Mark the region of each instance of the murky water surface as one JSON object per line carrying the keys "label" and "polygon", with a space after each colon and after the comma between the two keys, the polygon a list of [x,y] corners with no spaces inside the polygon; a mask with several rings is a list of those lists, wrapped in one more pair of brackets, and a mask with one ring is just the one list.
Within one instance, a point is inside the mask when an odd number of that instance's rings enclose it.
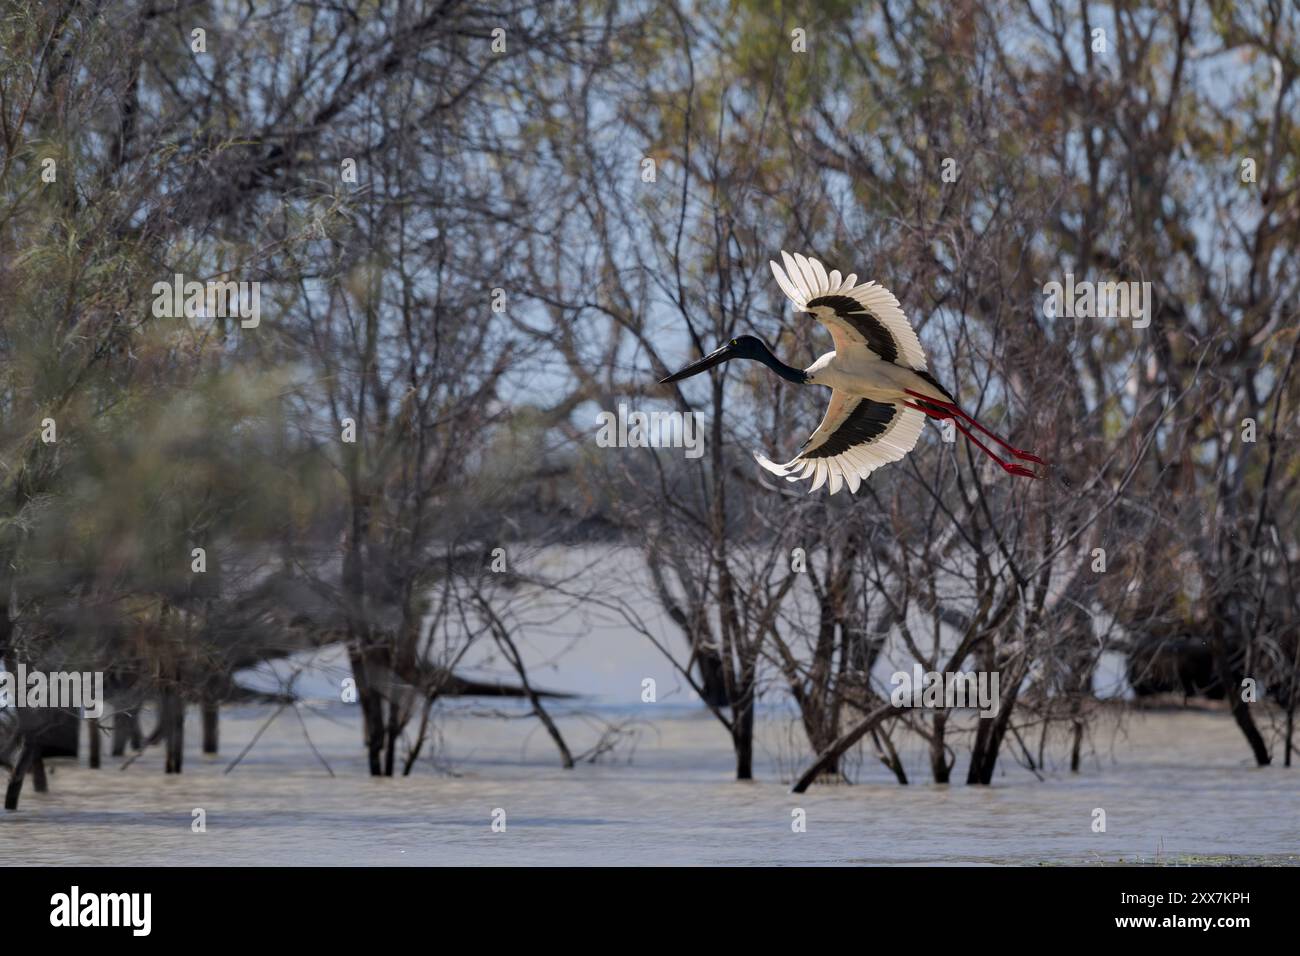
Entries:
{"label": "murky water surface", "polygon": [[[562,771],[549,740],[532,721],[445,715],[435,760],[423,759],[409,778],[371,779],[365,773],[355,711],[340,706],[302,711],[306,728],[335,777],[312,755],[293,710],[282,712],[235,770],[222,773],[274,709],[244,706],[223,712],[221,757],[197,756],[197,726],[187,728],[188,762],[182,775],[165,776],[157,747],[123,770],[115,759],[98,771],[66,761],[54,764],[49,794],[24,793],[20,812],[0,815],[0,862],[39,864],[309,864],[721,864],[1147,862],[1239,856],[1300,863],[1300,769],[1254,769],[1239,733],[1224,714],[1157,713],[1102,720],[1083,774],[1049,770],[1043,781],[1005,757],[994,787],[929,785],[922,743],[903,740],[901,748],[916,783],[901,788],[871,754],[857,755],[857,785],[822,786],[798,797],[787,792],[790,769],[803,759],[798,734],[783,716],[764,720],[755,783],[734,782],[728,738],[713,718],[682,708],[634,725],[637,736],[600,763]],[[593,745],[598,732],[591,716],[566,718],[562,724],[576,752]],[[791,832],[792,809],[806,810],[807,832]],[[490,825],[494,809],[505,809],[507,831],[494,834]],[[206,810],[206,833],[191,832],[193,809]],[[1092,832],[1093,808],[1106,810],[1106,833]],[[605,713],[604,720],[627,720],[627,714]]]}

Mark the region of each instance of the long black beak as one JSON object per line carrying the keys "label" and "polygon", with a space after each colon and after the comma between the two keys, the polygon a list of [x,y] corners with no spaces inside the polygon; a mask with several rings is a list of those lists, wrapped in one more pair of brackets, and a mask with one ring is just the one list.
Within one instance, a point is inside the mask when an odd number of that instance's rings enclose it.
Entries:
{"label": "long black beak", "polygon": [[699,360],[688,365],[679,371],[661,380],[660,384],[676,382],[703,372],[733,357],[733,348],[728,345],[720,348]]}

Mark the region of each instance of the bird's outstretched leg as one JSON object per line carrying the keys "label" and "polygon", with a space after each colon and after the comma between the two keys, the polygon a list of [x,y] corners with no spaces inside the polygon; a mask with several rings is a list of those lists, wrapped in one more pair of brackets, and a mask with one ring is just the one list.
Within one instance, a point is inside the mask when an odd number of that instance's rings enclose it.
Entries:
{"label": "bird's outstretched leg", "polygon": [[1015,475],[1034,478],[1038,477],[1034,472],[1020,465],[1003,460],[970,432],[952,413],[949,406],[945,403],[936,407],[928,407],[923,404],[905,402],[907,406],[921,411],[930,417],[941,420],[951,420],[956,428],[961,431],[964,436],[989,457],[995,461],[1007,472]]}
{"label": "bird's outstretched leg", "polygon": [[[1039,464],[1047,464],[1037,456],[1014,447],[966,413],[953,403],[939,401],[910,390],[906,390],[908,394],[920,399],[924,402],[950,411],[956,416],[968,422],[981,432],[990,438],[1017,458]],[[957,423],[954,417],[954,425]]]}
{"label": "bird's outstretched leg", "polygon": [[1011,462],[1002,459],[992,451],[977,438],[959,421],[954,418],[953,425],[964,434],[966,438],[974,444],[992,459],[1000,464],[1004,470],[1011,474],[1034,478],[1038,477],[1033,471],[1021,465]]}

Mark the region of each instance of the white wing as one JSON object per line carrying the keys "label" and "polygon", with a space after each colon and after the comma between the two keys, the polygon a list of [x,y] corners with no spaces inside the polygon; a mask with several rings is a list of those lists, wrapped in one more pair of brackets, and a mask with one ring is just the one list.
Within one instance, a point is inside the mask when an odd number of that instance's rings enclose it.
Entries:
{"label": "white wing", "polygon": [[851,493],[856,493],[862,480],[880,465],[902,459],[916,445],[926,417],[923,413],[898,403],[883,403],[853,396],[841,390],[833,389],[830,405],[819,427],[808,440],[798,456],[784,464],[777,464],[755,452],[755,459],[768,471],[794,481],[811,477],[815,479],[809,491],[816,491],[829,480],[831,494],[837,493],[843,483],[847,483]]}
{"label": "white wing", "polygon": [[856,274],[841,280],[838,270],[828,273],[818,260],[782,251],[785,268],[774,261],[769,261],[775,278],[798,312],[812,312],[831,332],[838,352],[843,353],[854,347],[866,348],[882,359],[918,370],[926,370],[926,355],[893,293],[872,281],[856,286]]}

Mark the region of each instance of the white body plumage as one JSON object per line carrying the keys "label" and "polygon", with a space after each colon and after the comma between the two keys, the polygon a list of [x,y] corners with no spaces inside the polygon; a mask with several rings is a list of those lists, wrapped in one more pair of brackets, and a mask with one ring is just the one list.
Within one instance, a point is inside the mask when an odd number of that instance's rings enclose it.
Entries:
{"label": "white body plumage", "polygon": [[891,402],[908,399],[907,389],[942,401],[949,400],[945,394],[913,370],[882,360],[869,353],[854,351],[843,357],[835,350],[821,356],[806,369],[809,383],[842,390],[850,394],[880,402]]}

